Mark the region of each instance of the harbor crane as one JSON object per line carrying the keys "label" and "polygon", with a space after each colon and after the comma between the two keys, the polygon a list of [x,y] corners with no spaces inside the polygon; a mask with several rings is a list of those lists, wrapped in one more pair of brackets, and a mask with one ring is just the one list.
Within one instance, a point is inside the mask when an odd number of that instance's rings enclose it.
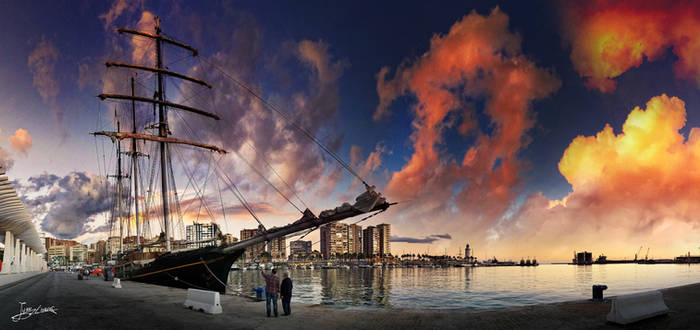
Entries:
{"label": "harbor crane", "polygon": [[635,253],[634,257],[634,261],[637,261],[638,260],[638,256],[641,251],[641,250],[643,247],[644,246],[640,246],[640,247],[636,253]]}
{"label": "harbor crane", "polygon": [[649,249],[650,249],[648,246],[647,252],[645,256],[645,260],[648,260]]}

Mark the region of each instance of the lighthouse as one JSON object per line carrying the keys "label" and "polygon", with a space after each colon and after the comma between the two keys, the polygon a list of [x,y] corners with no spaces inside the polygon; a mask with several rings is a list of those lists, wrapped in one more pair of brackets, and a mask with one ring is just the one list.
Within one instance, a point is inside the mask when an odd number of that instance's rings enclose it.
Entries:
{"label": "lighthouse", "polygon": [[465,249],[465,258],[464,256],[465,261],[469,262],[471,263],[473,259],[471,253],[470,245],[467,242]]}

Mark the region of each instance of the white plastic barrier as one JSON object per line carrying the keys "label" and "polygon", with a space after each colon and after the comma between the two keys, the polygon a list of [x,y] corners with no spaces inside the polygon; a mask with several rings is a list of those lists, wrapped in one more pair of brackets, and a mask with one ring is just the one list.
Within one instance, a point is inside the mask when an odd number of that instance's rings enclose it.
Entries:
{"label": "white plastic barrier", "polygon": [[121,283],[119,278],[114,278],[114,280],[112,286],[115,288],[122,288]]}
{"label": "white plastic barrier", "polygon": [[612,302],[612,307],[610,312],[607,316],[608,321],[620,324],[627,324],[651,317],[668,313],[669,309],[664,302],[662,293],[658,291],[649,291],[640,293],[617,296]]}
{"label": "white plastic barrier", "polygon": [[220,304],[220,297],[219,292],[203,290],[193,289],[189,288],[187,298],[184,304],[185,307],[196,310],[200,310],[206,313],[213,314],[217,314],[222,313],[222,308]]}

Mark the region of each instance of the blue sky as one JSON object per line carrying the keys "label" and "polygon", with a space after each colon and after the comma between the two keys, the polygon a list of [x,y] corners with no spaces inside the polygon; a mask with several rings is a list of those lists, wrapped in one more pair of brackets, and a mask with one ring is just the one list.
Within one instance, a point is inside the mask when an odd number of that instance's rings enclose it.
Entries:
{"label": "blue sky", "polygon": [[[593,136],[609,123],[618,134],[630,110],[663,93],[681,98],[686,103],[687,123],[681,133],[688,134],[689,127],[700,126],[700,100],[694,85],[675,79],[672,68],[677,59],[670,48],[662,59],[633,68],[617,79],[618,87],[614,93],[604,93],[586,88],[582,77],[575,71],[570,58],[571,47],[562,34],[562,7],[549,1],[443,1],[439,2],[371,1],[336,2],[318,1],[241,1],[229,2],[145,1],[117,16],[115,26],[134,26],[145,10],[161,16],[164,30],[171,36],[195,45],[206,59],[227,48],[228,55],[245,52],[246,44],[229,44],[240,31],[253,31],[258,44],[260,60],[245,63],[255,63],[248,82],[261,90],[266,98],[288,102],[297,94],[314,95],[315,68],[304,63],[292,49],[305,40],[325,46],[330,63],[341,63],[342,72],[332,85],[337,91],[337,110],[318,128],[322,138],[342,137],[338,154],[349,162],[352,146],[360,146],[365,158],[379,143],[386,148],[381,158],[381,165],[368,174],[383,188],[392,174],[401,170],[414,152],[411,138],[416,98],[408,92],[389,105],[394,115],[378,122],[371,119],[379,103],[377,75],[382,67],[398,68],[403,63],[413,63],[430,50],[431,37],[445,35],[456,22],[473,11],[486,16],[496,6],[509,17],[509,31],[521,37],[522,54],[538,67],[548,70],[561,82],[561,87],[547,97],[534,101],[531,108],[536,124],[527,133],[530,143],[517,153],[527,167],[519,173],[523,183],[517,187],[516,205],[520,205],[526,195],[541,192],[550,200],[559,200],[573,191],[556,165],[575,136]],[[19,127],[28,131],[34,142],[27,155],[13,154],[14,166],[9,173],[12,179],[25,181],[44,172],[64,176],[72,172],[98,172],[94,138],[88,134],[111,112],[94,97],[101,90],[97,84],[80,85],[80,66],[102,62],[113,54],[112,42],[119,36],[105,26],[100,16],[108,12],[117,2],[97,1],[8,1],[0,3],[0,112],[0,147],[11,150],[7,140]],[[54,78],[59,90],[54,101],[66,117],[61,121],[55,120],[50,109],[52,100],[42,99],[33,83],[33,73],[28,64],[29,55],[43,42],[51,43],[60,54],[54,64]],[[474,142],[474,137],[464,136],[452,130],[444,133],[443,156],[460,161]],[[342,184],[336,187],[334,197],[324,199],[317,204],[330,206],[345,193],[351,179],[347,173],[342,173]],[[493,127],[477,105],[480,131],[488,135]],[[422,231],[415,229],[395,231],[398,236],[415,236]],[[199,62],[186,60],[172,66],[185,70]],[[286,102],[281,107],[293,112],[296,106]],[[328,175],[334,167],[327,165],[321,173]],[[298,187],[309,188],[309,182],[300,181]],[[37,215],[37,223],[43,222],[43,215]],[[462,246],[455,242],[445,246]]]}

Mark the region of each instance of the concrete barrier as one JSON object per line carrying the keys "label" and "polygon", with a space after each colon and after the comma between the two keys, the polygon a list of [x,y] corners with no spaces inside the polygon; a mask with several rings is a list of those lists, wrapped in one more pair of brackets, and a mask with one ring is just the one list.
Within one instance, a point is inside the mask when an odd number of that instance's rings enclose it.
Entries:
{"label": "concrete barrier", "polygon": [[649,291],[640,293],[617,296],[612,302],[612,307],[610,312],[607,316],[608,321],[620,324],[627,324],[639,321],[651,317],[668,313],[669,309],[664,302],[662,293],[659,291]]}
{"label": "concrete barrier", "polygon": [[112,286],[115,288],[122,288],[121,283],[119,278],[114,278],[114,280]]}
{"label": "concrete barrier", "polygon": [[220,304],[220,297],[219,292],[203,290],[193,289],[189,288],[188,291],[187,297],[184,304],[185,307],[195,310],[199,310],[211,314],[218,314],[222,313],[222,308]]}

